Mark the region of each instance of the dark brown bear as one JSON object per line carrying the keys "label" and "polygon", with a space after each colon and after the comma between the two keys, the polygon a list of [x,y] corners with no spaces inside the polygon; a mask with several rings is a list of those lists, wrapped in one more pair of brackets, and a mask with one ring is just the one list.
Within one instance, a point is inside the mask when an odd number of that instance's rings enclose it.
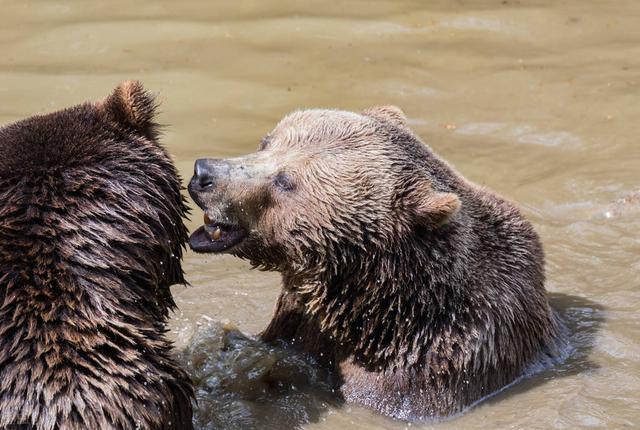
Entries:
{"label": "dark brown bear", "polygon": [[182,220],[185,210],[179,177],[166,151],[157,143],[158,130],[154,122],[155,101],[137,82],[125,82],[112,95],[99,103],[87,103],[46,115],[34,117],[0,128],[0,428],[33,428],[39,430],[90,429],[190,429],[192,388],[188,377],[173,360],[171,344],[165,337],[168,310],[175,306],[169,288],[174,283],[184,283],[180,260],[187,233]]}
{"label": "dark brown bear", "polygon": [[198,252],[226,252],[247,259],[260,268],[282,272],[284,286],[272,321],[262,335],[265,340],[285,339],[337,371],[344,399],[366,405],[394,418],[419,419],[454,414],[510,383],[559,354],[559,324],[550,308],[544,286],[544,259],[540,242],[532,227],[512,203],[472,183],[431,152],[408,127],[403,113],[393,106],[368,109],[362,114],[328,110],[306,110],[286,116],[262,142],[257,153],[229,160],[198,159],[189,191],[205,212],[205,224],[191,236],[191,247]]}

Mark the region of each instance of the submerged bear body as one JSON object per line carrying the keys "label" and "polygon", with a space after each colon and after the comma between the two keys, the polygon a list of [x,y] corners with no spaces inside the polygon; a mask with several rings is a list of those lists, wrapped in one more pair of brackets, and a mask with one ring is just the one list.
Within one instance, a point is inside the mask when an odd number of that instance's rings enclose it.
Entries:
{"label": "submerged bear body", "polygon": [[126,82],[100,103],[88,103],[47,115],[37,116],[0,128],[0,429],[16,425],[39,430],[94,429],[191,429],[191,381],[173,360],[171,344],[165,337],[168,310],[174,306],[169,286],[184,282],[180,261],[186,230],[182,220],[185,212],[179,177],[167,153],[157,142],[153,100],[137,82]]}
{"label": "submerged bear body", "polygon": [[265,340],[286,340],[337,372],[341,396],[395,418],[418,420],[453,415],[513,382],[535,366],[551,362],[562,354],[561,325],[550,307],[544,286],[544,255],[539,239],[531,225],[512,203],[466,180],[422,143],[408,127],[403,113],[395,107],[378,107],[361,113],[321,110],[300,111],[285,117],[262,142],[257,153],[228,160],[198,159],[189,191],[205,213],[205,224],[191,236],[191,247],[198,252],[227,252],[249,260],[257,267],[282,272],[284,287],[271,322],[262,335]]}

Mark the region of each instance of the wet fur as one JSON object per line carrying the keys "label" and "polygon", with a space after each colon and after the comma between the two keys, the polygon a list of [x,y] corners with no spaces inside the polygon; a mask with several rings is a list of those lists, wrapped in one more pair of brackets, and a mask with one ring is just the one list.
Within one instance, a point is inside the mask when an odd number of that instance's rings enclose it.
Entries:
{"label": "wet fur", "polygon": [[168,312],[174,305],[169,286],[184,281],[180,260],[187,232],[182,220],[186,212],[176,168],[157,140],[158,130],[154,122],[155,102],[138,82],[125,82],[111,96],[98,103],[87,103],[46,115],[34,117],[0,128],[0,349],[0,428],[20,424],[40,430],[75,429],[190,429],[192,388],[188,377],[173,360],[171,343],[165,337]]}
{"label": "wet fur", "polygon": [[[393,163],[412,171],[427,172],[432,187],[439,192],[457,196],[460,202],[447,210],[451,215],[444,224],[422,220],[411,228],[410,213],[401,214],[395,225],[408,224],[387,237],[383,246],[367,242],[367,233],[353,225],[348,242],[333,237],[333,252],[324,254],[325,269],[312,279],[284,272],[284,292],[279,299],[273,320],[263,334],[265,340],[285,339],[336,369],[343,381],[341,391],[347,400],[358,402],[397,419],[421,419],[454,414],[515,380],[533,365],[559,357],[558,322],[549,305],[544,286],[544,256],[538,236],[514,205],[491,192],[469,183],[425,146],[393,115],[385,122],[384,111],[377,130],[396,148]],[[398,191],[412,198],[412,178],[408,176]],[[341,208],[347,218],[333,221],[339,226],[360,215],[350,214],[348,208]],[[424,194],[419,202],[404,201],[407,209],[430,199]],[[389,225],[378,221],[374,224],[379,227]]]}
{"label": "wet fur", "polygon": [[[284,289],[278,301],[274,317],[262,335],[266,341],[285,340],[338,372],[342,396],[392,417],[411,420],[450,416],[508,385],[538,363],[548,363],[561,353],[560,327],[544,288],[544,254],[537,234],[515,205],[489,191],[470,183],[436,155],[408,128],[403,112],[396,107],[376,107],[359,114],[339,111],[313,110],[296,112],[286,117],[262,143],[260,152],[247,158],[238,175],[216,177],[214,191],[191,191],[197,201],[208,213],[220,213],[251,231],[247,239],[231,251],[262,269],[282,272]],[[285,195],[268,184],[278,171],[288,172],[296,181],[295,190]],[[233,172],[243,159],[233,159],[231,166],[218,171]],[[273,166],[273,172],[263,174],[266,165]],[[258,159],[262,168],[252,167]],[[241,179],[256,172],[250,180]]]}

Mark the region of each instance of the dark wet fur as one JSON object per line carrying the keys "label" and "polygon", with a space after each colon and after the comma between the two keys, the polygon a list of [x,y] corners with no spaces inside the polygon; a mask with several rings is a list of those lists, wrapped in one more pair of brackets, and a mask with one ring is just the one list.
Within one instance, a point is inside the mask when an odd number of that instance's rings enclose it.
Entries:
{"label": "dark wet fur", "polygon": [[0,128],[0,342],[0,428],[18,424],[42,430],[73,429],[192,429],[191,382],[173,359],[171,343],[165,338],[168,311],[175,306],[169,286],[184,281],[180,260],[187,233],[183,221],[186,211],[178,175],[166,151],[157,143],[158,129],[154,122],[155,100],[136,82],[127,82],[118,87],[111,96],[99,103],[87,103],[46,115],[31,118]]}

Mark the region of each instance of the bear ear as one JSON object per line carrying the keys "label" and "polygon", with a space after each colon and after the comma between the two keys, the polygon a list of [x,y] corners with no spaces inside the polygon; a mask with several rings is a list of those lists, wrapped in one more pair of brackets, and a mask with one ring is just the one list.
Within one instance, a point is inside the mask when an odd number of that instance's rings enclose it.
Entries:
{"label": "bear ear", "polygon": [[417,224],[427,227],[435,228],[446,224],[459,210],[461,206],[461,202],[458,196],[453,193],[435,191],[428,186],[420,189],[415,189],[411,191],[407,197],[407,205],[415,215],[415,220]]}
{"label": "bear ear", "polygon": [[403,111],[399,107],[395,106],[388,105],[386,106],[378,106],[369,108],[363,111],[362,114],[393,125],[397,127],[407,127],[407,118]]}
{"label": "bear ear", "polygon": [[154,97],[147,91],[143,87],[139,81],[127,81],[122,83],[114,89],[113,93],[101,102],[99,104],[111,118],[121,125],[135,130],[146,136],[151,136],[156,125],[153,120],[156,112],[157,104]]}

